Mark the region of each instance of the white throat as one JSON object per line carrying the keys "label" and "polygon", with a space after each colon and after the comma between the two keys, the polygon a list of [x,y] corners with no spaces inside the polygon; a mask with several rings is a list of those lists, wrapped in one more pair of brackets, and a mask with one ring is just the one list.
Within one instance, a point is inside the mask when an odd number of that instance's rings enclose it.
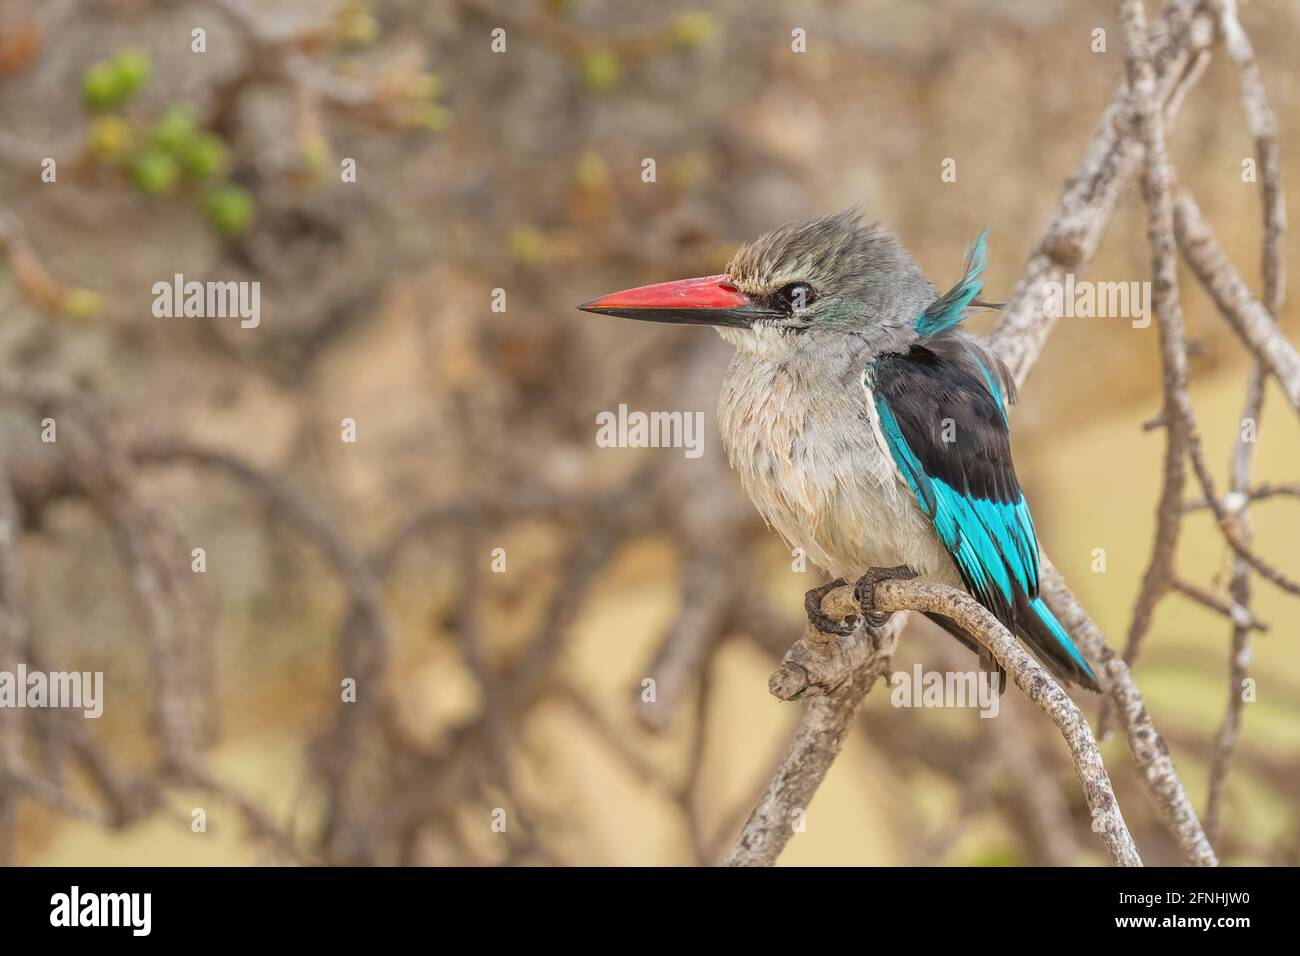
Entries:
{"label": "white throat", "polygon": [[792,349],[789,337],[792,333],[782,331],[779,327],[764,322],[750,328],[722,327],[714,327],[723,340],[737,348],[761,357],[770,358],[788,354]]}

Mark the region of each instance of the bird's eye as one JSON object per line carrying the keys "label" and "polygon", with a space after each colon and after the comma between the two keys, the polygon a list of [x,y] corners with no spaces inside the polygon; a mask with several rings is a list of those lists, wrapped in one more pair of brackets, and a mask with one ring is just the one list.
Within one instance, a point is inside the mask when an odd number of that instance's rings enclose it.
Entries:
{"label": "bird's eye", "polygon": [[782,288],[778,293],[778,297],[786,309],[792,313],[804,310],[815,300],[816,295],[811,286],[805,283],[792,283]]}

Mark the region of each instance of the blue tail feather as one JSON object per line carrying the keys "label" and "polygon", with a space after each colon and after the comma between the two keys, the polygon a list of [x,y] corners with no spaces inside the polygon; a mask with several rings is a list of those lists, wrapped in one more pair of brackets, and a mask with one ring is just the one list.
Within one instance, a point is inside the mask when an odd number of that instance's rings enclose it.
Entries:
{"label": "blue tail feather", "polygon": [[[1099,684],[1096,675],[1071,638],[1041,597],[1032,599],[1030,606],[1049,634],[1067,658],[1075,664],[1084,675],[1095,685]],[[1045,652],[1051,650],[1044,647]]]}

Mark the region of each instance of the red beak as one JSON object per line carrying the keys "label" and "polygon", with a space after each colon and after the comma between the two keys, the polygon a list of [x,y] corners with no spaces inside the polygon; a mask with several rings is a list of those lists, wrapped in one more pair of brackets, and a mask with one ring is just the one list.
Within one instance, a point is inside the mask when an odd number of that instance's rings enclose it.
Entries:
{"label": "red beak", "polygon": [[585,303],[579,307],[582,311],[659,322],[750,328],[756,319],[782,314],[758,305],[734,286],[726,274],[654,284],[614,293]]}

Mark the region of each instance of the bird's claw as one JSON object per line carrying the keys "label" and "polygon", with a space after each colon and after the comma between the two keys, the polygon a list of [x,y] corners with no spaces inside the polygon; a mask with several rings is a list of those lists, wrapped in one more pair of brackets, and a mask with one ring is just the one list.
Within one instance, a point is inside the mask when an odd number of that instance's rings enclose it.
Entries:
{"label": "bird's claw", "polygon": [[893,613],[876,611],[874,605],[874,591],[877,584],[887,580],[906,580],[916,577],[916,573],[905,564],[888,568],[872,567],[854,583],[854,597],[862,611],[866,625],[870,628],[878,628],[887,623]]}
{"label": "bird's claw", "polygon": [[851,617],[839,622],[822,612],[821,603],[826,594],[837,588],[845,586],[847,582],[841,577],[827,584],[807,591],[805,598],[805,608],[809,621],[815,629],[823,633],[844,636],[851,635],[857,626],[857,620]]}

